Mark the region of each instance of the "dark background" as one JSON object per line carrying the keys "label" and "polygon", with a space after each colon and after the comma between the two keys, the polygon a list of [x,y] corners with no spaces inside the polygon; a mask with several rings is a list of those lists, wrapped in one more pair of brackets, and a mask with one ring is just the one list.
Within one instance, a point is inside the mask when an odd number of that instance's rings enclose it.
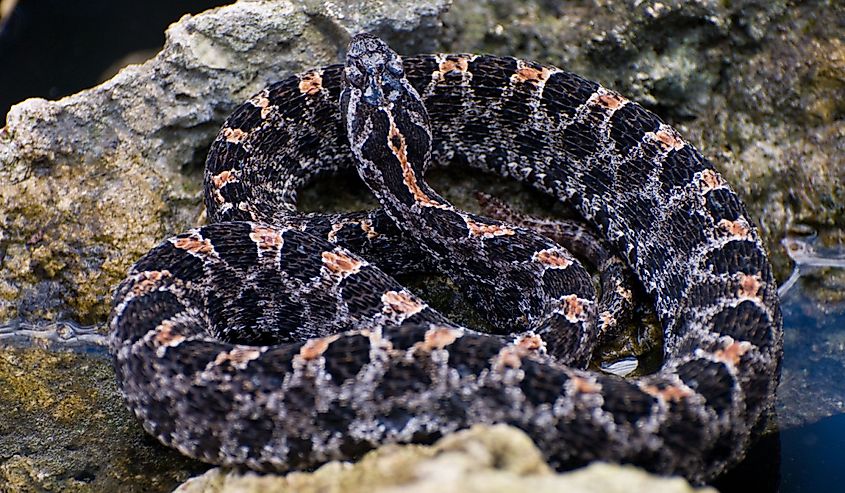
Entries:
{"label": "dark background", "polygon": [[164,43],[164,29],[186,13],[197,13],[232,1],[223,0],[19,0],[9,16],[0,21],[0,127],[4,126],[7,112],[12,105],[30,97],[59,98],[93,86],[116,73],[115,63],[132,53],[141,52],[130,61],[136,63],[153,55]]}

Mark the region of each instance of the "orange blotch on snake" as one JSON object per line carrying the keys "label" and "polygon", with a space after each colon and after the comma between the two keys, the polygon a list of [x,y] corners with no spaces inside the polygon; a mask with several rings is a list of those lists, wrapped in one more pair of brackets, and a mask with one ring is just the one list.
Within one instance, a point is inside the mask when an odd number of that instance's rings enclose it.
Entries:
{"label": "orange blotch on snake", "polygon": [[737,342],[730,338],[731,342],[727,346],[714,352],[713,355],[716,360],[730,365],[735,367],[739,364],[742,356],[751,349],[751,343],[745,341]]}
{"label": "orange blotch on snake", "polygon": [[530,83],[542,87],[552,74],[551,70],[545,67],[537,68],[529,65],[522,61],[518,61],[517,66],[517,71],[511,76],[511,80],[518,83]]}
{"label": "orange blotch on snake", "polygon": [[599,316],[599,320],[603,327],[615,327],[618,323],[616,318],[608,311],[603,311]]}
{"label": "orange blotch on snake", "polygon": [[403,180],[409,191],[417,202],[425,206],[443,208],[442,204],[429,197],[424,193],[419,185],[414,171],[411,165],[408,161],[405,138],[396,126],[392,119],[388,137],[388,145],[392,152],[399,162],[402,170]]}
{"label": "orange blotch on snake", "polygon": [[177,248],[196,254],[207,254],[214,253],[214,249],[210,240],[201,238],[198,234],[195,233],[188,237],[178,238],[172,240],[173,245]]}
{"label": "orange blotch on snake", "polygon": [[215,359],[214,364],[218,366],[228,362],[235,368],[242,369],[246,367],[249,362],[258,358],[261,353],[260,349],[253,347],[235,347],[230,350],[219,353]]}
{"label": "orange blotch on snake", "polygon": [[252,231],[249,235],[252,240],[257,244],[259,248],[264,250],[280,248],[284,242],[282,234],[277,229],[258,225],[254,225]]}
{"label": "orange blotch on snake", "polygon": [[354,258],[347,254],[341,251],[326,251],[321,254],[323,264],[333,273],[345,276],[359,272],[363,264],[363,262]]}
{"label": "orange blotch on snake", "polygon": [[300,349],[299,355],[303,360],[308,361],[316,360],[318,358],[327,350],[330,344],[339,338],[337,335],[315,339],[311,339],[305,342],[305,343]]}
{"label": "orange blotch on snake", "polygon": [[156,332],[153,341],[157,346],[168,347],[173,347],[178,345],[187,338],[183,335],[174,333],[175,324],[171,321],[165,320],[156,328]]}
{"label": "orange blotch on snake", "polygon": [[693,394],[692,390],[684,386],[679,386],[669,385],[661,388],[655,385],[645,385],[640,388],[648,394],[668,402],[679,402]]}
{"label": "orange blotch on snake", "polygon": [[532,334],[527,334],[519,337],[515,342],[516,347],[523,349],[529,352],[538,352],[544,348],[545,348],[545,343],[540,335]]}
{"label": "orange blotch on snake", "polygon": [[453,71],[462,72],[466,72],[468,69],[468,60],[463,57],[448,57],[443,60],[439,63],[438,68],[439,72],[443,75]]}
{"label": "orange blotch on snake", "polygon": [[759,298],[759,291],[762,286],[759,276],[740,273],[739,278],[739,282],[740,286],[738,291],[738,295],[743,298]]}
{"label": "orange blotch on snake", "polygon": [[226,170],[216,175],[212,176],[211,180],[215,188],[219,189],[229,183],[239,182],[236,176],[232,170]]}
{"label": "orange blotch on snake", "polygon": [[271,111],[270,102],[268,97],[269,91],[265,89],[248,101],[254,106],[260,109],[260,113],[261,119],[266,119]]}
{"label": "orange blotch on snake", "polygon": [[379,233],[375,229],[372,224],[373,223],[369,219],[365,219],[360,222],[360,227],[363,232],[366,233],[368,239],[372,239],[378,237]]}
{"label": "orange blotch on snake", "polygon": [[633,294],[631,290],[620,284],[616,286],[615,291],[618,294],[624,299],[630,303],[633,299]]}
{"label": "orange blotch on snake", "polygon": [[656,142],[666,151],[674,150],[676,151],[681,149],[684,147],[685,143],[680,137],[675,130],[667,126],[662,126],[661,129],[656,132],[647,132],[646,135]]}
{"label": "orange blotch on snake", "polygon": [[709,169],[704,169],[700,175],[700,181],[702,185],[702,192],[705,193],[709,192],[715,189],[725,187],[726,183],[716,171]]}
{"label": "orange blotch on snake", "polygon": [[165,278],[169,278],[172,274],[167,270],[163,270],[159,271],[145,271],[139,274],[141,278],[132,288],[133,295],[140,296],[152,291],[160,285],[160,281]]}
{"label": "orange blotch on snake", "polygon": [[438,69],[432,72],[432,78],[435,82],[444,81],[447,74],[460,75],[464,80],[472,76],[468,69],[470,63],[475,57],[469,58],[464,56],[448,55],[434,55],[438,63]]}
{"label": "orange blotch on snake", "polygon": [[494,365],[499,368],[509,367],[507,368],[517,369],[522,366],[522,358],[527,353],[525,349],[515,346],[506,346],[500,350],[496,358]]}
{"label": "orange blotch on snake", "polygon": [[588,103],[600,106],[610,110],[616,110],[628,102],[628,100],[616,92],[610,91],[604,88],[600,87],[589,99]]}
{"label": "orange blotch on snake", "polygon": [[533,260],[555,269],[566,269],[573,261],[566,257],[563,251],[557,248],[551,248],[538,251],[533,255]]}
{"label": "orange blotch on snake", "polygon": [[469,230],[470,235],[477,237],[490,238],[501,236],[507,236],[514,235],[515,231],[512,229],[500,224],[489,224],[476,221],[468,217],[464,217],[465,222]]}
{"label": "orange blotch on snake", "polygon": [[423,342],[418,346],[425,351],[430,351],[438,349],[442,349],[456,341],[461,335],[460,331],[453,328],[442,326],[435,326],[426,331]]}
{"label": "orange blotch on snake", "polygon": [[239,181],[233,171],[229,170],[226,170],[212,177],[211,180],[214,187],[213,196],[216,203],[223,204],[227,201],[220,191],[220,189],[229,183],[235,183]]}
{"label": "orange blotch on snake", "polygon": [[245,139],[248,134],[241,129],[233,128],[225,128],[222,130],[222,134],[226,141],[235,144],[239,144]]}
{"label": "orange blotch on snake", "polygon": [[747,224],[744,220],[740,219],[733,221],[725,219],[721,219],[718,224],[719,227],[728,232],[728,234],[734,237],[742,239],[748,238],[750,230]]}
{"label": "orange blotch on snake", "polygon": [[574,323],[579,322],[583,317],[585,310],[583,302],[578,296],[573,294],[562,297],[561,300],[563,303],[563,313],[565,317],[569,322]]}
{"label": "orange blotch on snake", "polygon": [[584,393],[593,394],[601,392],[601,385],[589,379],[584,378],[575,376],[570,379],[572,389],[577,393]]}
{"label": "orange blotch on snake", "polygon": [[387,291],[380,297],[383,304],[382,312],[388,314],[402,314],[409,316],[416,314],[424,309],[425,305],[414,298],[410,293],[402,291]]}
{"label": "orange blotch on snake", "polygon": [[322,88],[322,78],[321,73],[314,71],[303,73],[299,83],[299,89],[302,94],[313,95],[319,93]]}

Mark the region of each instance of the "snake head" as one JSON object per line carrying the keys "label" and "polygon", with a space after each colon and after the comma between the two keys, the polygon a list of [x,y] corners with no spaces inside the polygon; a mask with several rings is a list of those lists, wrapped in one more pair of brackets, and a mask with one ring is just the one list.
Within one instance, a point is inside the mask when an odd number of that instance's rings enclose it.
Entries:
{"label": "snake head", "polygon": [[388,188],[385,179],[404,188],[404,196],[408,197],[408,188],[401,184],[408,180],[413,180],[412,187],[419,186],[413,177],[421,176],[430,158],[432,140],[428,113],[419,94],[405,76],[402,59],[383,41],[373,35],[364,33],[354,36],[350,42],[343,74],[343,87],[339,103],[346,120],[347,134],[352,152],[357,160],[359,174],[378,197]]}
{"label": "snake head", "polygon": [[403,89],[404,71],[401,57],[382,40],[368,33],[363,33],[353,36],[349,46],[344,73],[344,81],[345,87],[360,91],[362,103],[378,108],[386,107],[401,97]]}

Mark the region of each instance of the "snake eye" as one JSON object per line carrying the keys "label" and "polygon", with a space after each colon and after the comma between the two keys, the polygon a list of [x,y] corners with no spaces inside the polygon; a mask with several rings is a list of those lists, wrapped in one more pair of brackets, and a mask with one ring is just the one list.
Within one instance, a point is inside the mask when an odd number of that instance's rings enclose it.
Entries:
{"label": "snake eye", "polygon": [[364,75],[358,68],[353,65],[348,65],[344,70],[344,74],[346,79],[348,83],[355,87],[361,88],[364,84]]}
{"label": "snake eye", "polygon": [[399,78],[403,76],[404,72],[402,63],[401,58],[395,57],[386,64],[386,68],[389,73],[395,77]]}

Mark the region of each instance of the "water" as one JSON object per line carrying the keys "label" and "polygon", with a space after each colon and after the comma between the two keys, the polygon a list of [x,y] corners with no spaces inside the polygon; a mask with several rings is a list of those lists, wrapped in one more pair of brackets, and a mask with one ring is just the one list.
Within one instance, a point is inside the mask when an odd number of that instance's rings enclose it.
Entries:
{"label": "water", "polygon": [[781,444],[781,493],[803,492],[830,492],[845,491],[845,415],[840,414],[822,420],[813,424],[781,432],[780,440]]}
{"label": "water", "polygon": [[845,247],[825,248],[817,246],[818,238],[813,236],[806,238],[787,238],[783,244],[796,266],[793,274],[780,288],[784,318],[784,358],[781,384],[779,390],[777,410],[780,432],[767,435],[750,451],[747,461],[716,483],[722,493],[755,491],[790,493],[819,492],[845,492],[845,263]]}

